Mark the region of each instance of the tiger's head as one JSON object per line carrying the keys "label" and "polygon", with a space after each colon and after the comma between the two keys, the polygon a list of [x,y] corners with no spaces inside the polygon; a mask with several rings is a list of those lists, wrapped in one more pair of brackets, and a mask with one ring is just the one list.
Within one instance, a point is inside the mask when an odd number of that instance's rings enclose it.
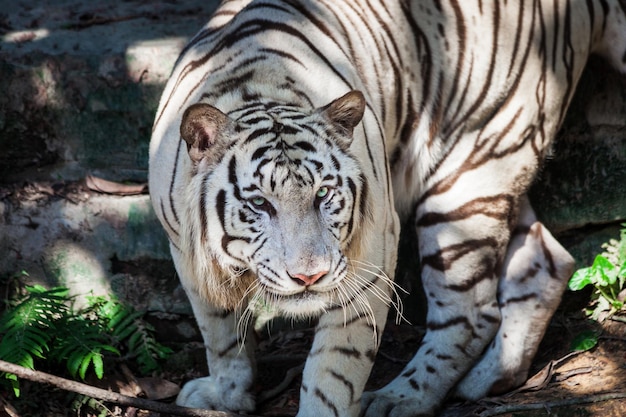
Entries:
{"label": "tiger's head", "polygon": [[186,191],[186,215],[181,219],[183,234],[181,241],[188,267],[193,269],[198,292],[210,301],[231,310],[247,298],[269,303],[286,315],[303,316],[316,314],[334,305],[347,306],[365,284],[353,271],[350,262],[361,250],[363,223],[369,216],[370,198],[366,180],[358,163],[350,152],[354,131],[364,115],[365,101],[361,92],[353,91],[312,112],[295,106],[269,102],[261,102],[226,114],[207,104],[194,104],[185,111],[180,128],[193,167]]}

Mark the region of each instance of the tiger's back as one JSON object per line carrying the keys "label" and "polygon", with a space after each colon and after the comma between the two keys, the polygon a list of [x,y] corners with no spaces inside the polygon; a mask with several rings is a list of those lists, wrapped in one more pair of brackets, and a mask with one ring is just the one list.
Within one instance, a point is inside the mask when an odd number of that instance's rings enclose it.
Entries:
{"label": "tiger's back", "polygon": [[[390,2],[275,1],[225,1],[205,28],[185,48],[165,89],[155,122],[150,153],[150,188],[155,209],[170,238],[173,257],[204,337],[211,376],[186,385],[178,401],[193,406],[252,411],[253,358],[238,348],[244,333],[234,328],[245,323],[234,313],[249,300],[265,300],[287,315],[320,316],[315,341],[304,372],[299,415],[358,415],[361,403],[366,416],[431,414],[451,391],[471,400],[521,384],[573,266],[571,257],[536,219],[525,194],[552,143],[589,54],[600,53],[622,72],[626,71],[626,27],[623,3],[592,1],[526,2],[507,3],[406,1]],[[415,357],[395,380],[375,393],[361,394],[375,353],[393,291],[391,287],[399,229],[397,211],[402,219],[415,212],[423,281],[428,301],[427,333]]]}

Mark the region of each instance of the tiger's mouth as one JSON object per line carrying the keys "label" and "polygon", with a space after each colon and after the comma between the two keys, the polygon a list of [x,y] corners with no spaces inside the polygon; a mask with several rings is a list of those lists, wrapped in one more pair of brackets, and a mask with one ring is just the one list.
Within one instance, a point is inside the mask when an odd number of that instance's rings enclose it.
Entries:
{"label": "tiger's mouth", "polygon": [[296,293],[288,294],[281,294],[271,291],[266,291],[265,296],[269,302],[284,314],[289,316],[308,317],[319,315],[334,304],[332,295],[332,291],[316,291],[308,288]]}
{"label": "tiger's mouth", "polygon": [[286,295],[279,296],[280,299],[287,301],[298,301],[305,302],[308,300],[318,299],[322,294],[323,296],[325,292],[313,291],[309,289],[305,289],[302,291],[297,293]]}

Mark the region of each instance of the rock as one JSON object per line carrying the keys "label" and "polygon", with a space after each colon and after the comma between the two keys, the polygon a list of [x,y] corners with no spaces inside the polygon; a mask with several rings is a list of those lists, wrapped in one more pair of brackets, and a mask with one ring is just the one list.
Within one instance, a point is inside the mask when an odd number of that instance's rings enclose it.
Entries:
{"label": "rock", "polygon": [[189,311],[183,292],[176,296],[177,279],[170,258],[167,238],[154,214],[148,195],[129,196],[125,197],[107,196],[83,191],[81,201],[61,197],[57,194],[35,193],[26,196],[18,195],[0,200],[0,235],[4,237],[0,242],[0,271],[4,275],[24,270],[28,272],[31,282],[53,286],[68,286],[74,295],[94,294],[101,295],[112,293],[123,299],[133,303],[137,308],[178,313]]}
{"label": "rock", "polygon": [[84,177],[88,172],[115,180],[142,180],[147,176],[147,154],[152,123],[162,88],[180,51],[189,37],[198,31],[218,4],[217,0],[186,0],[177,4],[168,1],[114,0],[104,4],[77,0],[61,0],[53,2],[0,0],[0,9],[4,11],[1,28],[6,31],[0,44],[0,127],[0,182],[12,182],[27,178],[31,180],[76,180]]}
{"label": "rock", "polygon": [[560,233],[570,230],[596,225],[600,227],[607,224],[623,222],[626,217],[626,78],[610,69],[598,59],[592,59],[583,75],[555,145],[553,154],[548,160],[531,193],[531,198],[540,218],[553,232]]}

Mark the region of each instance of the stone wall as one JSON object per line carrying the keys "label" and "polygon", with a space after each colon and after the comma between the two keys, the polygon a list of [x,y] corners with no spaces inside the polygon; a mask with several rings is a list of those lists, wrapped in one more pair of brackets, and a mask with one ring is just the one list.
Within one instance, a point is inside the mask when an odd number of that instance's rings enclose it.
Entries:
{"label": "stone wall", "polygon": [[531,198],[539,217],[576,257],[579,265],[589,264],[598,252],[601,244],[611,238],[618,238],[620,226],[626,219],[626,77],[615,72],[598,58],[592,58],[583,74],[561,130],[558,135],[552,156],[548,160],[531,193]]}
{"label": "stone wall", "polygon": [[[167,243],[145,194],[125,197],[93,193],[79,183],[89,173],[114,181],[146,181],[147,151],[152,121],[160,93],[178,53],[188,37],[198,30],[216,5],[216,1],[186,0],[175,6],[169,2],[111,1],[102,6],[76,0],[61,0],[42,7],[36,0],[0,0],[0,9],[12,11],[0,18],[0,171],[0,276],[9,276],[26,270],[32,282],[69,285],[76,292],[113,292],[145,309],[169,313],[189,312],[168,257]],[[602,242],[617,235],[619,224],[626,219],[626,77],[620,77],[598,60],[593,60],[584,74],[552,155],[531,194],[540,216],[582,262],[590,262]]]}
{"label": "stone wall", "polygon": [[[115,181],[145,182],[147,178],[148,147],[152,123],[162,89],[182,47],[203,25],[217,5],[219,0],[194,0],[172,1],[113,0],[105,2],[62,0],[43,2],[36,0],[0,0],[0,149],[0,289],[16,275],[22,282],[69,286],[74,294],[115,294],[139,308],[159,313],[159,317],[175,317],[180,313],[190,314],[190,309],[172,266],[166,238],[154,214],[147,194],[124,197],[97,193],[86,188],[83,183],[88,174]],[[173,325],[179,337],[193,337],[194,330],[185,321],[175,320]]]}

